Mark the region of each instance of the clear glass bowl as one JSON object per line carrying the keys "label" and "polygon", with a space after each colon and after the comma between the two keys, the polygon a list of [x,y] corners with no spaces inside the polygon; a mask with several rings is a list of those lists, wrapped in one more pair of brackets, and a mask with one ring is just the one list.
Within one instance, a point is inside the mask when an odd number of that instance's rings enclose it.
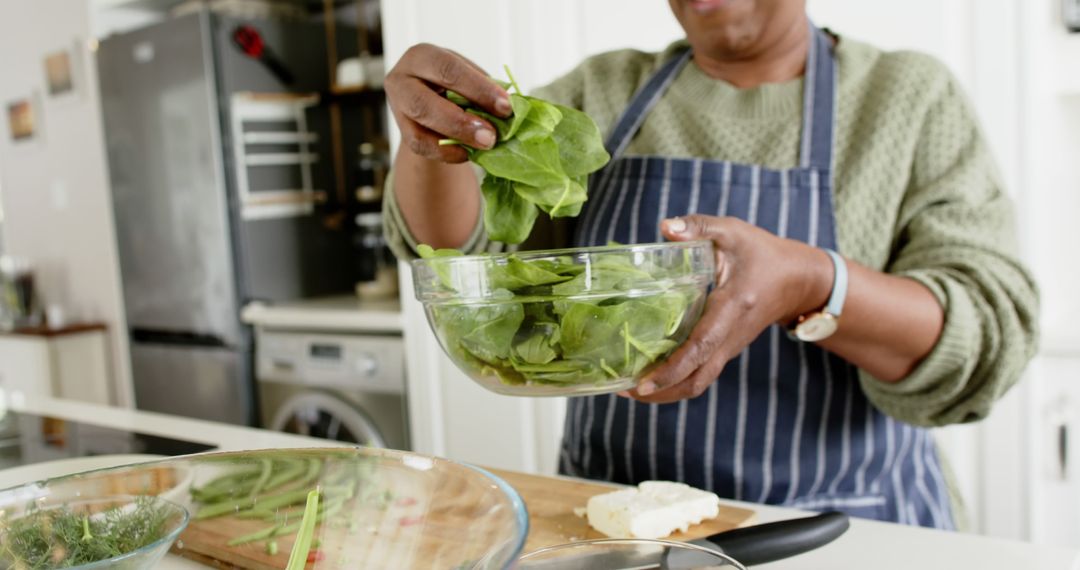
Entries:
{"label": "clear glass bowl", "polygon": [[[355,568],[390,570],[421,567],[454,570],[502,570],[510,567],[522,550],[528,530],[528,518],[522,498],[505,482],[480,468],[407,452],[361,448],[265,450],[197,455],[83,473],[0,491],[0,510],[9,511],[30,503],[46,502],[59,504],[123,493],[136,496],[166,497],[190,513],[190,520],[176,541],[163,542],[162,553],[172,544],[171,553],[208,567],[285,568],[295,543],[303,537],[301,522],[312,489],[320,491],[306,569]],[[154,567],[157,560],[132,558],[131,570]],[[9,527],[0,525],[0,540],[7,536]]]}
{"label": "clear glass bowl", "polygon": [[663,540],[641,539],[599,539],[564,544],[539,549],[522,556],[517,570],[622,570],[630,568],[655,568],[665,570],[747,570],[739,562],[715,550],[693,544]]}
{"label": "clear glass bowl", "polygon": [[715,278],[715,262],[711,242],[698,241],[537,251],[507,254],[438,257],[413,261],[414,290],[443,349],[462,371],[485,388],[501,394],[525,396],[561,396],[609,393],[633,388],[642,376],[684,342],[702,313],[708,289]]}
{"label": "clear glass bowl", "polygon": [[189,522],[189,514],[184,507],[156,496],[120,496],[71,501],[45,495],[32,500],[5,505],[3,522],[0,528],[0,562],[5,568],[25,568],[30,569],[57,568],[139,570],[156,566],[165,555]]}

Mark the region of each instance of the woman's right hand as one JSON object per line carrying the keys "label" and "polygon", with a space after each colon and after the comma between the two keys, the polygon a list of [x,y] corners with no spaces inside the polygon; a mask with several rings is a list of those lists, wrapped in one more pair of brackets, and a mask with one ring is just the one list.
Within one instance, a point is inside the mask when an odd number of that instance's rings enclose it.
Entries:
{"label": "woman's right hand", "polygon": [[439,139],[455,139],[475,148],[491,148],[496,142],[496,131],[491,124],[477,116],[466,112],[443,96],[448,89],[456,92],[486,111],[498,117],[506,117],[513,113],[508,93],[475,64],[452,51],[428,44],[419,44],[408,49],[385,79],[385,89],[394,118],[401,132],[403,146],[424,158],[449,163],[460,163],[468,160],[467,151],[458,145],[439,146]]}

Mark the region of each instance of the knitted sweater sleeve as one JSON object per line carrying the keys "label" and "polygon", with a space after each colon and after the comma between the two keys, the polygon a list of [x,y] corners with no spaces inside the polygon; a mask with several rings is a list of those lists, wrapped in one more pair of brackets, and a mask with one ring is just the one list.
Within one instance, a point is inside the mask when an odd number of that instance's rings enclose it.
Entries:
{"label": "knitted sweater sleeve", "polygon": [[934,426],[975,421],[987,416],[993,403],[1017,381],[1037,346],[1038,291],[1030,275],[1017,259],[1012,206],[1004,192],[991,154],[970,105],[952,75],[933,93],[927,94],[930,102],[917,141],[909,186],[902,204],[888,272],[918,281],[932,292],[945,310],[945,325],[936,346],[908,377],[894,383],[881,382],[862,371],[860,381],[868,398],[883,411],[910,424]]}

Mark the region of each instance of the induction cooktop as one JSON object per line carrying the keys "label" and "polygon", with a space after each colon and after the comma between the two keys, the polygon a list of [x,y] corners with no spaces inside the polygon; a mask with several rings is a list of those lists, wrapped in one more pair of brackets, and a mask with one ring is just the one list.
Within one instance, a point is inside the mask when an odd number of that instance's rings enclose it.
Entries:
{"label": "induction cooktop", "polygon": [[213,450],[215,446],[206,443],[176,439],[106,427],[47,416],[7,411],[0,420],[0,469],[68,458],[121,454],[151,454],[173,456],[197,453]]}

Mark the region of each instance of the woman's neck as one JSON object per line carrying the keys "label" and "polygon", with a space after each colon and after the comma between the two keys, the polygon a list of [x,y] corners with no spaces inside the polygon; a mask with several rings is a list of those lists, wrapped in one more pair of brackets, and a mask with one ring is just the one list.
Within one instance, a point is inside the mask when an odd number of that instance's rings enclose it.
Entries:
{"label": "woman's neck", "polygon": [[753,88],[766,83],[779,83],[798,78],[804,73],[809,45],[809,25],[805,16],[779,34],[777,38],[766,45],[738,55],[726,54],[711,54],[696,49],[694,55],[694,63],[707,75],[715,79],[723,80],[741,89]]}

